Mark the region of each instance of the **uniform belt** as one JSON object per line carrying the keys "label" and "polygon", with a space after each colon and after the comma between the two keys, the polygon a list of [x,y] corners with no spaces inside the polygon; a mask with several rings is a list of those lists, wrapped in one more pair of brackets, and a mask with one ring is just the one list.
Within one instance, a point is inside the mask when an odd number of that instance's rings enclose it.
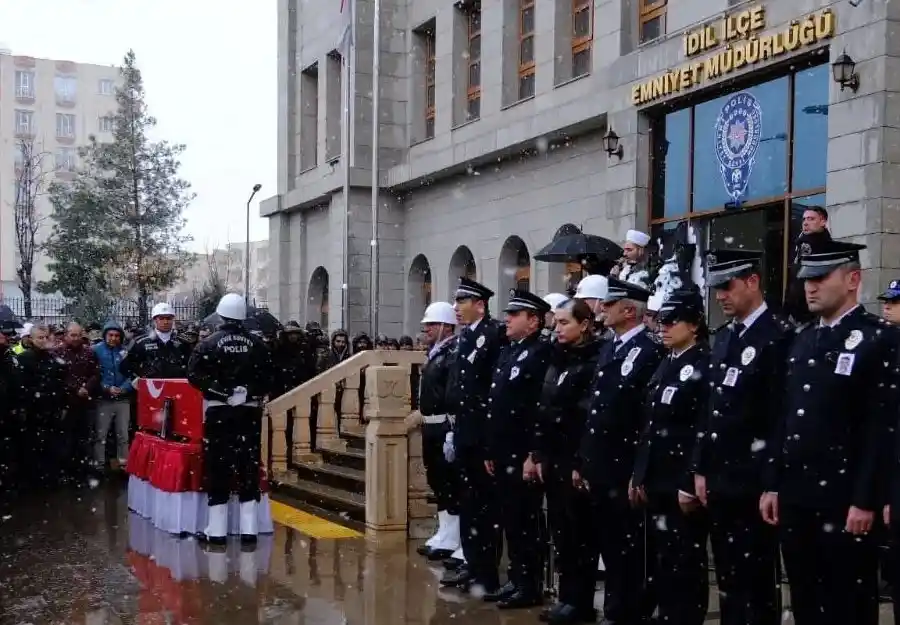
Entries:
{"label": "uniform belt", "polygon": [[441,424],[447,422],[450,416],[446,414],[441,414],[437,415],[423,415],[423,424]]}
{"label": "uniform belt", "polygon": [[[214,400],[206,400],[205,403],[207,407],[212,406],[228,406],[231,405],[224,401]],[[242,406],[257,407],[261,404],[257,401],[248,401],[238,405],[238,406]]]}

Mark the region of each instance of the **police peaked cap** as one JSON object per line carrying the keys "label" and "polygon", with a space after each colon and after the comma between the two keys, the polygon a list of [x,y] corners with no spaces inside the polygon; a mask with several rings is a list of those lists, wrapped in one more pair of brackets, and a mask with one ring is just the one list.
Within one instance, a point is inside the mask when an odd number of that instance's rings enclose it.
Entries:
{"label": "police peaked cap", "polygon": [[801,279],[813,279],[826,276],[842,265],[849,263],[859,263],[859,251],[867,248],[864,245],[827,239],[815,239],[808,243],[809,248],[801,251],[800,268],[797,277]]}
{"label": "police peaked cap", "polygon": [[509,293],[510,297],[509,301],[504,311],[508,313],[527,311],[537,314],[545,314],[551,312],[551,306],[542,298],[528,291],[524,290],[511,289]]}
{"label": "police peaked cap", "polygon": [[900,299],[900,280],[895,279],[890,282],[887,289],[876,298],[882,301],[895,301]]}
{"label": "police peaked cap", "polygon": [[464,277],[460,277],[458,286],[455,295],[455,300],[472,299],[487,301],[494,296],[494,292],[487,287],[473,280]]}
{"label": "police peaked cap", "polygon": [[763,252],[758,250],[728,249],[715,249],[706,251],[707,285],[712,288],[724,287],[733,279],[745,276],[758,271],[763,257]]}
{"label": "police peaked cap", "polygon": [[664,324],[673,324],[680,321],[695,323],[701,322],[705,316],[705,304],[701,293],[695,289],[680,289],[673,292],[660,308],[657,318],[658,322]]}
{"label": "police peaked cap", "polygon": [[608,286],[607,295],[604,302],[615,302],[624,299],[643,302],[647,302],[651,294],[649,290],[637,284],[610,277],[608,280]]}

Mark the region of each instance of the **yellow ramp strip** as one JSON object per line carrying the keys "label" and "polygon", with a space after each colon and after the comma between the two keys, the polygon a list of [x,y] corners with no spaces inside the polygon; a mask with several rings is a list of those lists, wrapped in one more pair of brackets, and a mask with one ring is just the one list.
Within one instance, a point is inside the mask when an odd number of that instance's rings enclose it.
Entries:
{"label": "yellow ramp strip", "polygon": [[336,539],[359,538],[364,536],[359,532],[276,501],[271,501],[271,510],[273,521],[296,530],[310,537],[320,539]]}

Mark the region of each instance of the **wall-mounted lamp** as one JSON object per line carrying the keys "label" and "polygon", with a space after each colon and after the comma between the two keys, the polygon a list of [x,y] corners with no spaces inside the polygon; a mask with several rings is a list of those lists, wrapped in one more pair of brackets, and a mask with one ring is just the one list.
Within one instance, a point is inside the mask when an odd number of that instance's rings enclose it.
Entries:
{"label": "wall-mounted lamp", "polygon": [[618,136],[612,129],[608,129],[607,133],[603,136],[603,145],[605,150],[609,156],[615,155],[621,160],[624,153],[623,147],[620,145]]}
{"label": "wall-mounted lamp", "polygon": [[859,77],[855,70],[856,64],[850,56],[843,52],[832,64],[833,80],[840,85],[842,91],[848,88],[856,92],[860,86]]}

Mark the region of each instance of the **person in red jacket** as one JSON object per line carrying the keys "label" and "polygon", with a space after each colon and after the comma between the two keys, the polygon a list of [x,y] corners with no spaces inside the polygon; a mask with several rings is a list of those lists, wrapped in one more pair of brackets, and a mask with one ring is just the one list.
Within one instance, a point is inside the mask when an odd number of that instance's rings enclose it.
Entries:
{"label": "person in red jacket", "polygon": [[54,355],[64,361],[66,398],[67,410],[62,424],[65,447],[68,451],[69,460],[64,470],[73,479],[78,480],[84,478],[91,463],[90,443],[92,428],[92,409],[98,393],[100,377],[99,363],[92,349],[84,341],[84,329],[78,324],[73,322],[68,325],[62,342],[54,351]]}

